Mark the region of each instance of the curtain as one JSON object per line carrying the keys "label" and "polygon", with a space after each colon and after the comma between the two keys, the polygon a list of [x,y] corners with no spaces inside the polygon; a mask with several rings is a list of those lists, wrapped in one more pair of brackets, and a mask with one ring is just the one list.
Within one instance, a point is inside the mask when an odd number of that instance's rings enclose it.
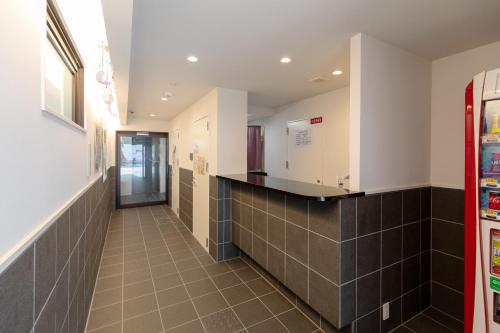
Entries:
{"label": "curtain", "polygon": [[248,126],[247,139],[247,171],[263,171],[262,162],[262,151],[261,130],[261,126]]}

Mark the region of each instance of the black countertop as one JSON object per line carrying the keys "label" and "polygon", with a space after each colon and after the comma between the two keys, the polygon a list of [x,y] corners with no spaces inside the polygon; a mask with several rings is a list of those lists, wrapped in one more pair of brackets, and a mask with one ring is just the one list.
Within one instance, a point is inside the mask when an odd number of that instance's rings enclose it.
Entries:
{"label": "black countertop", "polygon": [[322,201],[328,201],[360,196],[364,196],[364,192],[351,191],[348,189],[314,184],[266,176],[251,174],[232,174],[230,175],[219,175],[216,177],[220,178],[247,184],[254,186],[260,187],[298,196],[313,200]]}

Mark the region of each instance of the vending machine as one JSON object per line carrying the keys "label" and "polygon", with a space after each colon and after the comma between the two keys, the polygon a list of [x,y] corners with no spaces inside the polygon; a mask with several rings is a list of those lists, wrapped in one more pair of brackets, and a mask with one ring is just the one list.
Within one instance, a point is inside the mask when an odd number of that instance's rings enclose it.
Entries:
{"label": "vending machine", "polygon": [[464,268],[464,333],[500,333],[500,69],[477,74],[466,88],[465,101],[465,203]]}

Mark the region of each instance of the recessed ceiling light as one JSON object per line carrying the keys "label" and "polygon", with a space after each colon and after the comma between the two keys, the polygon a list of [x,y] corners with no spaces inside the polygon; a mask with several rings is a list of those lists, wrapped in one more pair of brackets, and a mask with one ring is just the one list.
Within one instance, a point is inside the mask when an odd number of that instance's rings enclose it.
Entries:
{"label": "recessed ceiling light", "polygon": [[166,97],[161,97],[161,100],[164,101],[168,101],[168,98]]}
{"label": "recessed ceiling light", "polygon": [[337,70],[339,69],[335,70],[331,73],[336,76],[338,75],[341,75],[343,73],[342,70]]}
{"label": "recessed ceiling light", "polygon": [[156,117],[156,114],[150,114],[150,117]]}
{"label": "recessed ceiling light", "polygon": [[198,58],[196,56],[192,55],[190,56],[188,56],[187,59],[188,61],[194,63],[198,61]]}
{"label": "recessed ceiling light", "polygon": [[284,57],[282,58],[281,58],[280,62],[286,64],[291,62],[291,59],[288,57]]}

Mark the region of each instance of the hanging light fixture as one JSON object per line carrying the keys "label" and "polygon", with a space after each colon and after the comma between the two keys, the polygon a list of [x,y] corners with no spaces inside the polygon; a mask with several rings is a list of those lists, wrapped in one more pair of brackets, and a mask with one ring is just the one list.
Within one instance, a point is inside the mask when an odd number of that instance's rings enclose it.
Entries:
{"label": "hanging light fixture", "polygon": [[108,105],[108,106],[112,104],[114,100],[113,94],[112,91],[109,86],[107,86],[103,94],[103,99],[104,103]]}
{"label": "hanging light fixture", "polygon": [[103,42],[102,41],[99,47],[101,50],[101,59],[98,72],[96,74],[96,78],[97,82],[107,86],[112,83],[112,71],[110,59],[109,54],[109,49],[107,45]]}

